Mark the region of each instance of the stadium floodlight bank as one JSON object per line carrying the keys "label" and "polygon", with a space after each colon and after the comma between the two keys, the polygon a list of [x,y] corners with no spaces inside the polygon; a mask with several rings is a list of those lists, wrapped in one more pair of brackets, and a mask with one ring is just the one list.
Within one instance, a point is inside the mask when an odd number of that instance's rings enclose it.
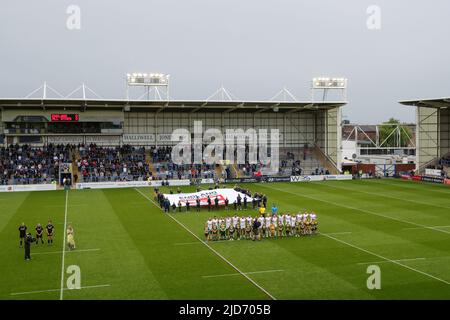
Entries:
{"label": "stadium floodlight bank", "polygon": [[[152,99],[157,100],[169,99],[169,81],[170,75],[166,74],[158,73],[142,73],[128,73],[126,76],[126,96],[128,100],[130,97],[130,89],[134,87],[141,87],[145,88],[145,93],[138,97],[139,100],[145,96],[148,101]],[[151,94],[153,90],[154,95]]]}

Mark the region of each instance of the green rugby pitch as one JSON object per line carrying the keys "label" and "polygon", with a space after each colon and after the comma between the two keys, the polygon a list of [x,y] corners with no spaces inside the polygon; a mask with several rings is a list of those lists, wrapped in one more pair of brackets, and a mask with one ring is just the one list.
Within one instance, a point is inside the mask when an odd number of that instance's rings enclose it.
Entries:
{"label": "green rugby pitch", "polygon": [[[303,209],[316,211],[318,217],[320,234],[299,238],[267,239],[257,242],[246,240],[203,243],[204,222],[213,214],[220,216],[232,215],[234,211],[200,212],[165,214],[153,203],[153,190],[149,188],[4,193],[0,194],[0,299],[450,299],[450,188],[445,186],[386,179],[382,180],[334,181],[311,183],[279,183],[242,185],[253,191],[263,192],[269,197],[268,205],[277,204],[281,212],[296,212]],[[54,245],[32,245],[32,261],[25,262],[23,249],[19,247],[18,226],[23,221],[33,233],[36,223],[46,224],[51,218],[56,229]],[[77,248],[74,252],[63,249],[63,232],[65,219],[74,226]],[[81,271],[81,289],[68,290],[65,284],[70,274],[65,272],[70,265],[79,266]],[[379,266],[381,273],[381,290],[369,290],[366,283],[369,275],[366,268],[371,265]],[[247,210],[238,213],[256,215],[257,211]],[[184,192],[194,191],[194,187],[183,187]]]}

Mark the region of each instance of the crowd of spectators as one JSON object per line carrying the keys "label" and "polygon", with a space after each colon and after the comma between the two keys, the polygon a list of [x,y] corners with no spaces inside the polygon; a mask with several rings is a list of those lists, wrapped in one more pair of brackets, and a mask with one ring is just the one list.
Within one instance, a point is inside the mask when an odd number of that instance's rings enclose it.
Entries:
{"label": "crowd of spectators", "polygon": [[77,147],[81,157],[77,162],[78,171],[83,182],[123,181],[141,181],[146,179],[151,175],[149,166],[146,162],[145,151],[145,147],[137,148],[127,145],[119,147],[102,147],[94,144],[88,145],[80,145]]}
{"label": "crowd of spectators", "polygon": [[[48,183],[58,180],[59,172],[68,172],[69,168],[60,167],[63,163],[66,167],[68,163],[75,162],[79,172],[74,173],[73,180],[75,182],[135,181],[177,179],[224,179],[231,178],[232,174],[231,165],[222,164],[222,171],[217,170],[218,164],[209,164],[205,162],[198,164],[187,163],[183,164],[177,164],[172,161],[172,146],[153,146],[148,149],[126,145],[114,147],[106,147],[93,144],[87,145],[49,145],[42,147],[34,147],[26,145],[13,145],[0,149],[0,184],[25,184]],[[285,152],[280,163],[278,175],[302,175],[301,163],[292,152]],[[247,162],[237,166],[245,177],[255,177],[268,174],[272,175],[278,173],[268,172],[269,168],[260,162],[253,164],[249,163],[248,147],[244,155]],[[311,174],[326,174],[325,169],[318,168]],[[75,158],[76,152],[71,151],[78,151],[79,157]],[[226,156],[226,149],[223,154]],[[146,158],[149,154],[150,159]]]}
{"label": "crowd of spectators", "polygon": [[0,185],[15,184],[26,184],[49,183],[58,180],[59,166],[63,163],[70,162],[70,150],[74,147],[70,145],[56,145],[50,144],[43,147],[32,147],[29,145],[14,145],[0,148]]}

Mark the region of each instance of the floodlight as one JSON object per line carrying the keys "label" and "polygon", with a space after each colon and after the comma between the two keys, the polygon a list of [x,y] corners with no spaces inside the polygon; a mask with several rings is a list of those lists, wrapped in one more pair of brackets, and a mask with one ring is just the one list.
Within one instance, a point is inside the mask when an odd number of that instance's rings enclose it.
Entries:
{"label": "floodlight", "polygon": [[312,82],[313,84],[313,88],[316,89],[345,89],[347,86],[347,79],[343,78],[325,77],[317,77],[319,78],[314,78]]}

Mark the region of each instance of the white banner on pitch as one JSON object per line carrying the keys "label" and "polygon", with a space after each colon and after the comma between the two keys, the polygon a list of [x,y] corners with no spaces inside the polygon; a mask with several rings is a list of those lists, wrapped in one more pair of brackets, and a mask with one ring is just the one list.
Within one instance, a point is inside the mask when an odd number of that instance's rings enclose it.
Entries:
{"label": "white banner on pitch", "polygon": [[[199,197],[201,206],[205,206],[208,205],[207,201],[208,195],[211,199],[211,202],[213,206],[215,198],[219,198],[219,205],[225,205],[225,199],[228,198],[230,204],[233,204],[237,199],[238,195],[240,195],[243,201],[245,194],[238,192],[233,189],[215,189],[213,190],[207,190],[194,193],[167,194],[163,194],[169,200],[171,205],[175,203],[178,207],[178,203],[180,200],[182,207],[186,206],[186,202],[189,202],[190,206],[195,206],[197,197]],[[254,199],[247,196],[247,201],[250,202]]]}

